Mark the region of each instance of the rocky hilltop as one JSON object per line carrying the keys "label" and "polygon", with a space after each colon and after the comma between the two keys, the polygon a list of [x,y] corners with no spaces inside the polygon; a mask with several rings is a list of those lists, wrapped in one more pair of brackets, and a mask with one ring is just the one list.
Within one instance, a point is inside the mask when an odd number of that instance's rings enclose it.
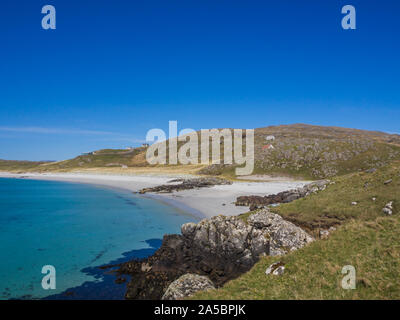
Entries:
{"label": "rocky hilltop", "polygon": [[[255,174],[282,175],[305,179],[317,180],[385,166],[393,160],[400,158],[400,135],[381,132],[333,127],[329,127],[301,124],[273,126],[255,129],[254,140]],[[31,163],[0,161],[0,168],[4,171],[65,171],[101,168],[108,170],[116,169],[131,170],[139,170],[144,168],[158,170],[166,169],[170,166],[150,166],[146,160],[146,146],[136,148],[120,149],[105,149],[86,153],[69,160],[50,163]],[[198,165],[190,173],[213,175],[233,176],[235,171],[235,165],[214,164],[209,166],[203,165]],[[188,166],[178,166],[174,169],[186,172]],[[221,163],[223,163],[223,146],[221,142]],[[179,148],[184,142],[178,142]]]}
{"label": "rocky hilltop", "polygon": [[267,255],[281,255],[302,247],[314,239],[300,228],[276,214],[272,213],[267,209],[263,209],[249,216],[246,221],[238,217],[215,216],[210,219],[205,219],[198,223],[187,223],[182,226],[180,235],[165,235],[160,249],[151,257],[141,260],[135,260],[122,264],[118,270],[118,274],[128,274],[132,277],[127,286],[126,299],[161,299],[171,283],[184,274],[195,274],[208,277],[213,285],[217,287],[247,271],[258,261],[260,256]]}
{"label": "rocky hilltop", "polygon": [[[327,178],[373,168],[379,168],[385,166],[391,161],[400,157],[400,135],[371,131],[333,127],[328,127],[300,124],[273,126],[255,129],[255,174],[284,175],[315,180]],[[202,169],[200,173],[213,175],[226,174],[233,174],[235,166],[212,165]]]}

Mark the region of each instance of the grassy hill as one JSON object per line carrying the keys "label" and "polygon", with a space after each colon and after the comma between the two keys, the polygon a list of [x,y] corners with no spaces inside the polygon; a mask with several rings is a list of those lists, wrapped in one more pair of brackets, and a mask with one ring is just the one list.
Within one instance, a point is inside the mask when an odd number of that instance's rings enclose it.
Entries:
{"label": "grassy hill", "polygon": [[[380,132],[332,127],[326,127],[297,124],[261,128],[255,129],[255,174],[280,175],[309,179],[318,179],[342,175],[370,168],[377,168],[385,166],[393,160],[400,158],[400,136]],[[129,150],[118,150],[108,149],[100,150],[68,160],[51,163],[4,163],[1,169],[13,171],[17,170],[54,171],[68,171],[80,169],[101,168],[125,168],[150,167],[146,161],[146,148],[142,147]],[[235,165],[201,165],[198,174],[222,175],[226,177],[234,177]],[[276,138],[272,141],[267,141],[266,137],[271,135]],[[223,161],[223,146],[221,142],[221,161]],[[271,143],[274,148],[268,149],[264,147]],[[179,147],[184,142],[179,142]]]}
{"label": "grassy hill", "polygon": [[[329,185],[325,190],[305,198],[274,208],[274,211],[298,225],[305,227],[317,237],[321,228],[325,229],[333,225],[338,229],[332,232],[328,239],[316,241],[308,246],[281,257],[263,257],[249,272],[230,282],[220,289],[196,294],[193,299],[400,299],[400,218],[400,162],[396,161],[391,164],[372,173],[363,172],[350,174],[333,179],[334,184]],[[344,265],[352,265],[356,268],[357,286],[355,290],[344,290],[340,285],[344,276],[341,272]],[[285,263],[285,273],[281,276],[264,275],[267,266],[279,261]],[[382,209],[388,201],[393,201],[393,216],[383,214]],[[392,182],[385,184],[390,178]],[[351,202],[357,202],[356,206]]]}
{"label": "grassy hill", "polygon": [[143,162],[135,161],[137,157],[144,154],[145,147],[138,147],[140,148],[128,149],[104,149],[84,154],[72,159],[44,165],[42,165],[37,169],[41,170],[52,171],[52,170],[59,171],[66,171],[75,169],[98,168],[106,167],[104,168],[119,167],[127,167],[137,165],[147,165],[144,158]]}
{"label": "grassy hill", "polygon": [[[340,224],[351,219],[364,220],[370,220],[380,216],[382,208],[390,201],[394,201],[394,211],[398,210],[400,205],[400,161],[395,161],[390,164],[381,168],[375,172],[359,172],[333,178],[326,191],[310,195],[310,196],[274,209],[278,214],[304,228],[309,230],[313,230],[317,228],[326,228]],[[387,184],[384,183],[393,180]],[[351,204],[354,202],[358,204]]]}
{"label": "grassy hill", "polygon": [[[247,273],[236,279],[229,282],[222,288],[216,290],[196,294],[192,299],[317,299],[400,299],[400,284],[398,280],[400,276],[400,219],[398,215],[393,217],[381,217],[369,222],[353,221],[333,233],[329,239],[314,242],[307,247],[291,253],[283,257],[264,257]],[[353,265],[356,270],[356,290],[344,290],[341,286],[341,282],[344,276],[341,272],[345,265]],[[265,271],[270,264],[281,261],[285,263],[285,273],[281,276],[266,276]]]}
{"label": "grassy hill", "polygon": [[22,162],[16,161],[4,161],[0,162],[0,168],[4,171],[36,171],[40,172],[51,171],[70,171],[78,169],[126,167],[139,166],[144,166],[147,164],[145,160],[145,148],[139,147],[140,148],[128,149],[105,149],[99,150],[78,156],[72,159],[54,162],[32,162],[26,161]]}
{"label": "grassy hill", "polygon": [[[272,126],[255,130],[255,174],[283,175],[300,178],[311,179],[318,179],[336,176],[371,168],[384,166],[392,160],[400,158],[400,136],[378,132],[334,127],[327,127],[295,124],[293,125]],[[213,174],[233,175],[234,167],[212,166],[201,171],[205,173]],[[270,143],[275,147],[271,149],[262,148]],[[276,140],[266,141],[267,136],[274,136]]]}
{"label": "grassy hill", "polygon": [[0,171],[19,171],[24,172],[32,170],[34,170],[42,165],[45,165],[50,163],[51,162],[47,162],[41,161],[43,162],[27,161],[23,161],[5,160],[1,160],[0,158]]}

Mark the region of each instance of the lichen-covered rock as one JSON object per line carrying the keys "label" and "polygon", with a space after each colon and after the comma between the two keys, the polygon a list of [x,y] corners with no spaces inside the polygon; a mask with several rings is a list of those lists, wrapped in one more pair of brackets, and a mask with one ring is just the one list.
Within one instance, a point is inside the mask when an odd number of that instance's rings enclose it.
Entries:
{"label": "lichen-covered rock", "polygon": [[215,287],[211,280],[208,277],[195,274],[185,274],[174,281],[170,284],[163,296],[161,300],[175,300],[182,299],[186,297],[190,296],[199,291],[211,289],[215,289]]}
{"label": "lichen-covered rock", "polygon": [[238,217],[215,216],[209,219],[205,219],[197,224],[189,223],[185,224],[180,228],[183,236],[187,242],[192,243],[192,247],[201,247],[204,252],[213,255],[217,255],[223,258],[232,259],[231,257],[235,257],[237,266],[242,265],[246,267],[251,265],[258,259],[261,254],[269,254],[269,240],[265,237],[263,232],[247,224]]}
{"label": "lichen-covered rock", "polygon": [[283,275],[285,268],[285,266],[279,266],[279,267],[275,269],[272,273],[274,275]]}
{"label": "lichen-covered rock", "polygon": [[263,209],[251,215],[248,219],[248,224],[263,232],[264,237],[269,238],[269,255],[273,256],[285,254],[289,251],[296,250],[313,241],[313,238],[302,229],[290,222],[285,220],[280,216],[271,212],[267,209]]}
{"label": "lichen-covered rock", "polygon": [[[264,209],[250,215],[245,223],[240,217],[230,216],[216,216],[209,219],[205,219],[196,224],[192,223],[184,224],[181,229],[182,235],[165,235],[161,247],[151,256],[142,260],[125,262],[120,266],[119,273],[132,275],[127,287],[126,299],[160,299],[172,282],[181,276],[189,273],[207,276],[217,287],[249,270],[259,259],[260,255],[282,255],[299,248],[314,240],[305,231],[266,209]],[[283,272],[282,267],[278,272]]]}
{"label": "lichen-covered rock", "polygon": [[271,264],[267,269],[265,273],[266,273],[266,275],[272,274],[273,275],[281,275],[284,273],[285,267],[283,262],[278,262]]}
{"label": "lichen-covered rock", "polygon": [[217,254],[223,257],[237,257],[237,263],[247,266],[252,264],[257,261],[260,255],[281,255],[302,247],[314,239],[300,228],[276,214],[272,213],[267,209],[263,209],[249,216],[247,223],[237,217],[232,217],[218,216],[203,220],[196,225],[192,223],[184,224],[181,229],[182,235],[187,239],[191,240],[195,246],[201,246],[204,251],[213,254]]}
{"label": "lichen-covered rock", "polygon": [[181,226],[181,232],[182,234],[187,236],[187,237],[191,236],[196,229],[196,224],[194,223],[186,223]]}

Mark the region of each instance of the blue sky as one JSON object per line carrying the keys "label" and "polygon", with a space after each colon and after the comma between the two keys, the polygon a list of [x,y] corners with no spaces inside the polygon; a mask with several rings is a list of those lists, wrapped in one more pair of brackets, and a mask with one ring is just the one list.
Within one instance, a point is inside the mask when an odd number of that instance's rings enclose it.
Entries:
{"label": "blue sky", "polygon": [[[161,128],[167,131],[169,120],[178,120],[178,129],[189,128],[197,129],[220,127],[254,128],[278,124],[303,123],[340,126],[394,132],[400,132],[400,2],[384,0],[300,0],[266,0],[260,1],[210,0],[114,1],[4,0],[0,5],[0,159],[57,160],[73,157],[82,152],[109,147],[114,148],[139,145],[150,128]],[[357,11],[357,30],[342,30],[341,25],[341,7],[347,4],[353,4]],[[41,9],[47,3],[56,7],[57,30],[41,29]]]}

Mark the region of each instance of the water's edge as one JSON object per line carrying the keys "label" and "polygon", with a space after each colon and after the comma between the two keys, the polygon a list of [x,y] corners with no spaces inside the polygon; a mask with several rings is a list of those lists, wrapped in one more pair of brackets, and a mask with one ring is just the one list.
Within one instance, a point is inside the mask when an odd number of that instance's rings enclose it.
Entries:
{"label": "water's edge", "polygon": [[[112,269],[105,270],[101,268],[102,266],[120,264],[135,259],[145,258],[152,255],[161,246],[162,240],[158,238],[151,238],[140,242],[146,243],[147,248],[140,249],[136,249],[122,253],[120,257],[97,266],[92,266],[84,267],[81,272],[94,278],[94,281],[87,281],[78,286],[69,288],[60,293],[54,294],[50,294],[42,299],[49,300],[60,299],[64,300],[73,299],[85,300],[86,299],[123,299],[126,289],[126,285],[129,280],[129,277],[116,277]],[[193,217],[194,220],[198,220],[202,215],[194,210],[179,203],[172,200],[166,201],[160,197],[146,196],[135,194],[138,198],[149,199],[155,202],[159,202],[170,207],[175,209],[175,211],[184,215]],[[73,181],[66,181],[61,179],[59,180],[49,180],[69,184],[84,184],[99,187],[104,190],[125,191],[123,192],[135,193],[126,188],[121,188],[104,185],[100,183],[93,183]],[[32,297],[28,296],[13,297],[9,299],[32,299]],[[47,181],[42,179],[26,178],[24,180]],[[162,238],[164,234],[160,232],[159,238]],[[0,177],[1,178],[13,179],[12,177]],[[16,177],[15,179],[21,179]]]}

